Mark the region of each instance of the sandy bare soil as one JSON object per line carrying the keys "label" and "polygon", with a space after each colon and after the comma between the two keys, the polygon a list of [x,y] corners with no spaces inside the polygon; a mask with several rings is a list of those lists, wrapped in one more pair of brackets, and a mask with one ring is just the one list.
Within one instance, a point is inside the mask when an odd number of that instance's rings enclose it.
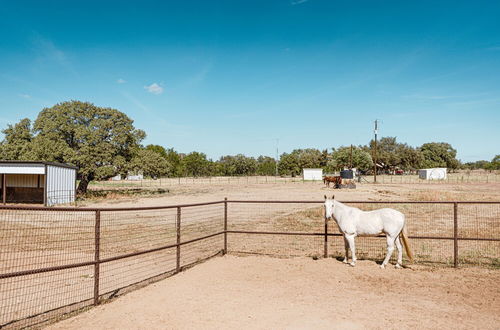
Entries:
{"label": "sandy bare soil", "polygon": [[282,259],[263,257],[241,257],[227,256],[214,259],[167,279],[121,297],[114,301],[53,325],[49,329],[298,329],[369,329],[404,328],[433,329],[445,328],[466,329],[498,329],[500,322],[500,272],[486,269],[437,269],[413,266],[413,269],[396,270],[392,266],[382,271],[375,262],[361,261],[354,269],[334,259],[313,260],[309,258]]}
{"label": "sandy bare soil", "polygon": [[150,206],[168,205],[184,203],[197,203],[221,200],[226,197],[230,199],[253,200],[321,200],[324,194],[335,194],[335,198],[342,200],[455,200],[473,200],[500,201],[500,183],[450,184],[357,184],[357,189],[338,189],[326,188],[322,182],[279,183],[259,184],[194,185],[190,184],[164,186],[169,192],[162,195],[147,197],[122,197],[116,196],[112,198],[80,202],[79,206],[97,206],[101,207]]}

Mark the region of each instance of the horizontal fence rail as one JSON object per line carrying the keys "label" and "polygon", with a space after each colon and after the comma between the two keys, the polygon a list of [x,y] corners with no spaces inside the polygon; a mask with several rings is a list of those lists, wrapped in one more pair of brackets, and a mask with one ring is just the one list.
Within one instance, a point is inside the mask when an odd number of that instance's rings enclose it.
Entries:
{"label": "horizontal fence rail", "polygon": [[[344,244],[335,222],[325,220],[323,201],[289,201],[227,200],[221,201],[152,207],[79,208],[75,207],[0,206],[0,327],[13,328],[38,325],[72,311],[93,305],[122,293],[174,274],[185,268],[212,257],[223,254],[328,257],[343,257]],[[406,225],[416,262],[449,266],[478,265],[500,266],[500,202],[463,201],[422,202],[400,201],[345,201],[344,203],[367,211],[385,207],[395,208],[406,215]],[[373,237],[359,237],[356,243],[359,257],[376,260],[381,260],[386,253],[384,235]]]}

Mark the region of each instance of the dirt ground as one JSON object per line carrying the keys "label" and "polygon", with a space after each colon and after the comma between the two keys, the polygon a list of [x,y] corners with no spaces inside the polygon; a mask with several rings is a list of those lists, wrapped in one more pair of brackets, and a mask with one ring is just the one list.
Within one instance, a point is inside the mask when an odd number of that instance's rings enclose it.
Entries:
{"label": "dirt ground", "polygon": [[334,259],[313,260],[309,258],[280,259],[265,257],[244,257],[227,256],[216,258],[174,276],[118,298],[114,301],[53,325],[49,329],[290,329],[384,329],[407,328],[430,329],[448,328],[463,329],[498,329],[500,322],[500,275],[498,271],[474,268],[460,269],[440,269],[414,266],[410,269],[398,270],[392,267],[382,270],[373,261],[360,261],[356,267],[350,267]]}
{"label": "dirt ground", "polygon": [[236,200],[321,200],[324,194],[335,194],[335,198],[343,201],[350,200],[415,200],[419,201],[438,200],[449,200],[500,201],[500,183],[473,183],[451,184],[358,184],[356,189],[338,189],[326,188],[322,182],[296,182],[294,183],[243,184],[220,184],[216,185],[200,184],[186,184],[165,186],[161,188],[168,189],[166,194],[147,197],[114,196],[110,198],[79,202],[79,206],[113,207],[140,206],[155,206],[185,203],[197,203],[221,200],[225,198]]}

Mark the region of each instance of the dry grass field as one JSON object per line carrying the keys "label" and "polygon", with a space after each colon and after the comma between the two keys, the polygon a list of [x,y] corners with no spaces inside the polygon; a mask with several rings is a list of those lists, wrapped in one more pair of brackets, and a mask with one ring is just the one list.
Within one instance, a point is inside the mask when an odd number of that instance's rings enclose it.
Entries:
{"label": "dry grass field", "polygon": [[[250,179],[242,178],[238,181],[222,182],[214,184],[202,181],[187,182],[179,185],[173,181],[169,184],[162,183],[161,187],[169,191],[159,195],[151,195],[144,198],[138,195],[134,196],[121,196],[117,194],[108,199],[95,199],[79,202],[79,206],[97,206],[101,207],[126,206],[153,206],[203,202],[218,200],[226,197],[232,200],[239,199],[250,200],[321,200],[324,194],[332,193],[340,200],[409,200],[413,201],[432,200],[463,200],[500,201],[500,182],[478,183],[422,183],[406,184],[392,183],[376,184],[358,183],[356,189],[338,189],[326,188],[322,182],[304,182],[299,180],[295,182],[282,181],[265,183],[255,183]],[[105,182],[103,186],[99,183],[91,186],[91,189],[101,190],[105,188],[109,190],[132,187],[137,188],[141,181],[136,182]],[[154,189],[159,186],[144,184],[143,189]]]}
{"label": "dry grass field", "polygon": [[[471,201],[500,201],[500,183],[461,184],[358,184],[357,189],[334,190],[316,182],[278,182],[265,184],[186,184],[169,186],[167,193],[156,195],[107,195],[114,198],[94,198],[79,203],[78,207],[97,207],[101,208],[157,206],[198,203],[222,200],[226,197],[230,200],[284,200],[321,201],[324,194],[335,194],[335,198],[344,201]],[[1,255],[0,273],[12,272],[82,262],[93,261],[95,212],[16,211],[0,210]],[[77,268],[0,280],[2,288],[0,324],[77,302],[88,305],[93,295],[94,270],[93,265]],[[176,243],[176,223],[176,208],[141,211],[101,211],[101,259],[155,248]],[[289,204],[228,203],[228,230],[275,231],[312,233],[324,231],[321,204],[294,203]],[[123,288],[148,278],[162,275],[175,270],[176,248],[115,261],[101,265],[100,292],[112,297],[121,294]],[[313,257],[323,256],[323,236],[288,236],[237,234],[228,234],[228,251],[235,255],[259,255]],[[409,235],[452,236],[453,205],[413,204],[385,204],[353,204],[364,209],[383,207],[395,207],[407,215]],[[224,204],[182,208],[181,241],[188,240],[223,231]],[[460,235],[470,237],[500,237],[500,206],[459,205]],[[459,241],[460,261],[499,267],[500,246],[498,242]],[[448,265],[452,263],[453,241],[411,240],[418,263]],[[221,235],[181,247],[181,265],[187,265],[219,253],[223,246],[223,237]],[[385,253],[385,240],[377,238],[363,238],[358,241],[359,256],[374,265]],[[343,252],[343,243],[340,237],[330,237],[328,242],[329,256],[338,258]],[[329,230],[337,232],[332,222]]]}

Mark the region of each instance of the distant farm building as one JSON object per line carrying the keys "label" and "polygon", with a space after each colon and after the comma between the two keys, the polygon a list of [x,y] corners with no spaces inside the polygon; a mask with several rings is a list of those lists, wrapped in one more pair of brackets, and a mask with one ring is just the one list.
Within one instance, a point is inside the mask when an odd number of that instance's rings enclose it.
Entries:
{"label": "distant farm building", "polygon": [[432,168],[428,169],[419,169],[418,174],[420,179],[429,180],[445,180],[447,177],[447,168]]}
{"label": "distant farm building", "polygon": [[122,180],[121,174],[119,174],[115,176],[110,178],[109,180],[112,181],[118,181]]}
{"label": "distant farm building", "polygon": [[128,174],[126,178],[126,180],[133,181],[139,181],[144,179],[144,177],[142,173],[138,173],[140,174]]}
{"label": "distant farm building", "polygon": [[0,161],[0,197],[3,204],[10,203],[42,203],[47,206],[74,202],[76,195],[76,179],[77,167],[64,164],[38,161]]}
{"label": "distant farm building", "polygon": [[130,174],[130,173],[124,178],[122,178],[121,174],[119,174],[109,179],[112,181],[121,181],[122,179],[124,180],[135,181],[139,181],[144,179],[144,177],[142,173],[136,173]]}
{"label": "distant farm building", "polygon": [[323,170],[320,168],[304,168],[303,171],[303,180],[306,181],[318,181],[323,179]]}

